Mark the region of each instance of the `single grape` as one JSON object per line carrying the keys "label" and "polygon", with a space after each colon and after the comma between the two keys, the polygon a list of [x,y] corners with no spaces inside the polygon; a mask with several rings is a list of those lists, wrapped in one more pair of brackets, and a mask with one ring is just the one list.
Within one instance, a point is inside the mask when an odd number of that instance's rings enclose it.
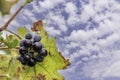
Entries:
{"label": "single grape", "polygon": [[42,48],[39,52],[40,55],[46,57],[47,55],[47,50],[44,48]]}
{"label": "single grape", "polygon": [[43,62],[44,58],[44,57],[38,54],[35,59],[36,59],[37,62]]}
{"label": "single grape", "polygon": [[35,35],[34,38],[34,42],[39,42],[41,39],[42,38],[38,35]]}
{"label": "single grape", "polygon": [[33,57],[27,53],[24,55],[24,59],[27,61],[28,61]]}
{"label": "single grape", "polygon": [[27,39],[26,39],[24,43],[25,47],[31,47],[32,45],[32,41]]}
{"label": "single grape", "polygon": [[21,47],[24,46],[25,40],[26,39],[24,39],[20,41],[20,45]]}
{"label": "single grape", "polygon": [[29,50],[25,47],[20,47],[19,52],[22,56],[23,55],[27,53],[28,51]]}
{"label": "single grape", "polygon": [[25,35],[25,39],[32,39],[32,35],[33,34],[29,33]]}
{"label": "single grape", "polygon": [[26,62],[24,58],[22,57],[24,56],[19,56],[18,59],[21,63],[21,64],[26,65]]}
{"label": "single grape", "polygon": [[33,50],[36,51],[37,51],[41,50],[42,46],[43,45],[39,42],[35,42],[33,45]]}
{"label": "single grape", "polygon": [[27,63],[27,65],[31,67],[35,65],[36,63],[35,59],[31,58]]}

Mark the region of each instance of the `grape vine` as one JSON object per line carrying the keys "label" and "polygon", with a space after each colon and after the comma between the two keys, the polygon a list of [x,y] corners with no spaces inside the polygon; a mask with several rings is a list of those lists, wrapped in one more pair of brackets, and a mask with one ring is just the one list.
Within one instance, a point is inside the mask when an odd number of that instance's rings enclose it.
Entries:
{"label": "grape vine", "polygon": [[[24,27],[18,28],[18,33],[15,33],[7,29],[8,26],[11,22],[24,7],[25,6],[29,3],[33,1],[31,0],[25,0],[25,1],[20,7],[6,23],[0,28],[0,51],[3,51],[6,54],[0,54],[0,80],[64,80],[64,78],[59,72],[58,74],[58,70],[62,70],[67,68],[70,64],[69,60],[64,58],[61,53],[61,52],[58,51],[56,44],[56,37],[50,38],[48,34],[44,29],[42,20],[39,20],[32,25],[34,26],[30,29],[33,31],[32,33]],[[2,31],[7,31],[11,33],[10,35],[6,35],[6,36],[4,39],[1,35],[2,35]],[[3,52],[0,52],[1,53]]]}

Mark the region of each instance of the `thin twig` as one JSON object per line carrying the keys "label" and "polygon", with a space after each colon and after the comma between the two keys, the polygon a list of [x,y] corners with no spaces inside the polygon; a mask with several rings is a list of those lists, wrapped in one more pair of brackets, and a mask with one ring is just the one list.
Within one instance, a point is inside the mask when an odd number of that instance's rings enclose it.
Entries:
{"label": "thin twig", "polygon": [[[12,48],[4,47],[0,47],[0,50],[8,50]],[[19,49],[19,47],[15,47],[14,49]]]}
{"label": "thin twig", "polygon": [[22,37],[21,36],[7,29],[4,29],[7,31],[13,34],[19,38],[21,41]]}

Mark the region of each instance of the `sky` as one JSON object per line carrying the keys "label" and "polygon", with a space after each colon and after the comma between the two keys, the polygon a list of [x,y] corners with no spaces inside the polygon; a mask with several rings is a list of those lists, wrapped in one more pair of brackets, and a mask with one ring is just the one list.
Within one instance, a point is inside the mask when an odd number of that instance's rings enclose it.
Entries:
{"label": "sky", "polygon": [[[29,29],[31,28],[33,23],[38,20],[40,19],[47,23],[45,29],[49,34],[52,38],[54,35],[57,39],[57,44],[58,48],[62,53],[62,55],[70,60],[71,64],[68,68],[68,69],[62,71],[58,71],[65,77],[65,80],[120,80],[120,0],[34,0],[34,1],[26,6],[17,16],[11,23],[8,28],[8,29],[13,30],[16,32],[18,27],[26,26],[28,30]],[[0,16],[0,25],[3,25],[16,10],[22,4],[24,0],[20,0],[18,4],[12,7],[10,14],[3,17]]]}

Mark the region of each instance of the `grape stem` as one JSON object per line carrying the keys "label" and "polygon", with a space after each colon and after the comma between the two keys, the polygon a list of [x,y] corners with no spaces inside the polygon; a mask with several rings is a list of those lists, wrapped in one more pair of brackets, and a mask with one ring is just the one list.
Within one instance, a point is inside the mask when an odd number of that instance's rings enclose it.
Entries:
{"label": "grape stem", "polygon": [[10,32],[10,33],[15,35],[16,36],[21,40],[23,38],[21,36],[7,29],[4,29],[9,32]]}
{"label": "grape stem", "polygon": [[[8,50],[12,48],[4,47],[0,47],[0,50]],[[19,49],[21,47],[18,46],[13,49]]]}

